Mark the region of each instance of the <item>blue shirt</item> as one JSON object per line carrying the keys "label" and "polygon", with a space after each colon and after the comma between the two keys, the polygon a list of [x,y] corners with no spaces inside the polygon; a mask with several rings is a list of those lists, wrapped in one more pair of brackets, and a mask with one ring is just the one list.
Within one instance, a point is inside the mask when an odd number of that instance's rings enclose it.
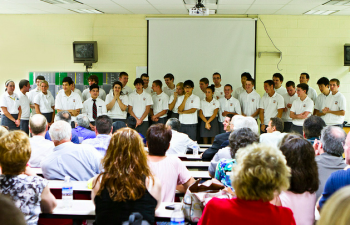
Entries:
{"label": "blue shirt", "polygon": [[320,209],[321,208],[322,208],[324,204],[328,199],[334,193],[341,188],[345,186],[350,184],[350,169],[346,169],[348,170],[340,170],[332,173],[330,177],[328,178],[323,191],[322,196],[319,202]]}
{"label": "blue shirt", "polygon": [[[71,143],[72,142],[76,144],[79,144],[79,139],[77,135],[72,133]],[[49,136],[49,131],[47,131],[45,135],[45,139],[50,140],[51,142],[50,134]]]}
{"label": "blue shirt", "polygon": [[96,150],[100,152],[100,154],[104,156],[109,145],[111,138],[111,136],[104,134],[98,134],[96,137],[96,138],[84,140],[82,143],[83,144],[91,145],[92,146],[96,148]]}
{"label": "blue shirt", "polygon": [[55,147],[52,153],[45,158],[42,162],[42,169],[43,175],[46,179],[53,180],[64,180],[65,176],[70,176],[73,181],[86,181],[90,179],[96,175],[100,173],[100,166],[102,155],[96,151],[94,147],[87,145],[79,144],[75,144],[71,142],[66,142]]}
{"label": "blue shirt", "polygon": [[92,131],[86,128],[79,126],[75,127],[77,128],[72,129],[72,135],[74,134],[79,137],[83,137],[84,141],[86,139],[92,138],[96,138],[96,136],[95,132]]}

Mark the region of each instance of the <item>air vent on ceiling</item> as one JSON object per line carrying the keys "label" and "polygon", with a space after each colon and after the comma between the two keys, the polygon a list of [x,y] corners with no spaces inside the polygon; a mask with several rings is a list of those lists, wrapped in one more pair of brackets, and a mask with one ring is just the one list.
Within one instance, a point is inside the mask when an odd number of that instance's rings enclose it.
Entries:
{"label": "air vent on ceiling", "polygon": [[349,6],[350,4],[350,0],[331,0],[327,2],[322,5],[327,5],[342,6]]}
{"label": "air vent on ceiling", "polygon": [[69,10],[77,13],[81,13],[96,14],[100,14],[105,13],[96,9],[69,9]]}
{"label": "air vent on ceiling", "polygon": [[84,4],[80,2],[75,0],[41,0],[41,1],[51,4],[73,4],[75,3]]}

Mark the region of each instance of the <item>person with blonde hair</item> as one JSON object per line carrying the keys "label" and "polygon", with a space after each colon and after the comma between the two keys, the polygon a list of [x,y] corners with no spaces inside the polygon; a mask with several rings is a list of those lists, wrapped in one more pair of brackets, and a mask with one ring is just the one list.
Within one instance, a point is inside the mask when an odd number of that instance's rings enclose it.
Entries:
{"label": "person with blonde hair", "polygon": [[346,187],[340,189],[332,195],[329,199],[325,204],[321,212],[319,221],[318,221],[317,225],[345,225],[350,224],[350,186],[346,186]]}
{"label": "person with blonde hair", "polygon": [[201,218],[197,225],[218,224],[243,224],[248,225],[252,224],[269,225],[295,225],[292,211],[287,208],[270,204],[270,202],[274,197],[275,193],[278,193],[289,188],[290,169],[286,166],[286,160],[281,151],[274,147],[255,143],[239,150],[236,154],[237,165],[233,165],[231,181],[237,197],[232,199],[222,199],[214,198],[207,203],[205,207]]}
{"label": "person with blonde hair", "polygon": [[26,166],[31,156],[31,149],[28,135],[21,131],[14,131],[9,133],[0,139],[0,163],[2,171],[2,175],[0,175],[0,193],[11,197],[17,207],[21,210],[25,217],[27,224],[34,225],[32,224],[37,224],[40,212],[47,213],[51,213],[56,206],[56,199],[51,193],[46,179],[37,176]]}
{"label": "person with blonde hair", "polygon": [[93,178],[92,199],[96,207],[95,212],[96,212],[95,225],[108,224],[120,224],[124,221],[128,220],[130,214],[134,212],[138,212],[142,215],[144,220],[148,221],[150,224],[154,224],[155,218],[155,210],[161,201],[161,185],[159,180],[153,176],[149,166],[147,164],[147,157],[141,137],[135,130],[128,128],[121,128],[112,137],[104,158],[102,161],[103,172]]}
{"label": "person with blonde hair", "polygon": [[46,119],[48,123],[49,128],[50,127],[54,121],[55,113],[55,102],[54,98],[51,93],[51,92],[48,91],[49,85],[47,81],[43,80],[40,84],[41,92],[36,95],[34,99],[35,110],[36,114],[42,114]]}

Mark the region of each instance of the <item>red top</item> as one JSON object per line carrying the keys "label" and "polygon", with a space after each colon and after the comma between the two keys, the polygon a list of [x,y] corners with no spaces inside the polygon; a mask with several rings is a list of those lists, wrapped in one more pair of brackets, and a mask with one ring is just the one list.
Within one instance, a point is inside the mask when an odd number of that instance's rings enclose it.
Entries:
{"label": "red top", "polygon": [[268,202],[264,202],[260,200],[256,201],[250,200],[244,200],[236,198],[232,199],[222,199],[214,198],[209,201],[204,209],[203,214],[201,218],[198,223],[198,225],[209,225],[213,224],[238,225],[242,224],[247,225],[251,224],[254,225],[258,224],[261,225],[296,225],[293,215],[292,211],[288,208],[280,206],[274,206]]}

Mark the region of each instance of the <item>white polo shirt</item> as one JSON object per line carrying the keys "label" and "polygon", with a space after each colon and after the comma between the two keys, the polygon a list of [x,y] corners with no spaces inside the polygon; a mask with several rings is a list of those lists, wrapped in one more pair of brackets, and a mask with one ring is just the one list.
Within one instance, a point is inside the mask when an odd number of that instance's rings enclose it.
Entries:
{"label": "white polo shirt", "polygon": [[[303,101],[298,97],[297,99],[293,101],[290,111],[295,113],[296,115],[305,112],[309,112],[311,113],[307,116],[309,117],[311,116],[313,112],[314,102],[308,97],[306,97]],[[299,126],[303,126],[303,123],[305,119],[293,119],[292,122],[294,125]]]}
{"label": "white polo shirt", "polygon": [[[200,109],[201,109],[204,116],[205,117],[210,117],[214,114],[214,110],[220,108],[220,104],[219,100],[217,100],[213,98],[211,102],[206,101],[205,99],[201,100],[200,105]],[[218,116],[217,114],[216,117]]]}
{"label": "white polo shirt", "polygon": [[242,87],[240,87],[236,89],[234,93],[234,97],[237,99],[239,99],[239,95],[244,92],[246,92],[246,90]]}
{"label": "white polo shirt", "polygon": [[[218,88],[216,87],[215,86],[215,91],[214,93],[216,97],[215,98],[216,100],[218,96],[220,100],[220,98],[224,98],[224,85],[220,85],[222,86]],[[204,92],[204,94],[204,99],[206,96]],[[213,97],[214,99],[214,96]]]}
{"label": "white polo shirt", "polygon": [[15,93],[14,93],[11,95],[9,95],[7,91],[2,95],[1,106],[2,107],[6,107],[8,112],[11,114],[18,114],[19,112],[20,103],[18,95]]}
{"label": "white polo shirt", "polygon": [[322,93],[321,94],[317,96],[315,104],[315,107],[314,108],[320,111],[321,111],[326,107],[326,103],[327,101],[331,101],[332,96],[332,92],[330,91],[328,95],[326,95]]}
{"label": "white polo shirt", "polygon": [[[126,119],[127,117],[127,109],[124,111],[122,111],[117,101],[116,101],[112,109],[108,111],[108,116],[113,119]],[[124,105],[128,106],[129,104],[129,99],[127,95],[123,94],[124,95],[120,95],[119,98]],[[105,100],[106,105],[110,103],[113,99],[114,97],[113,93],[111,93],[106,96],[106,102]]]}
{"label": "white polo shirt", "polygon": [[235,98],[231,96],[231,98],[230,99],[226,99],[225,97],[218,100],[220,104],[219,113],[219,122],[223,122],[225,118],[222,114],[225,111],[230,112],[234,112],[238,114],[242,114],[240,105],[239,101]]}
{"label": "white polo shirt", "polygon": [[[144,88],[143,90],[152,95],[153,93],[152,87],[150,86],[149,85],[146,89]],[[134,93],[136,90],[137,89],[134,89]]]}
{"label": "white polo shirt", "polygon": [[[334,95],[333,96],[330,92],[331,98],[327,98],[326,102],[325,107],[327,107],[331,110],[329,111],[335,111],[346,110],[346,100],[344,96],[344,95],[339,92],[338,92]],[[332,114],[331,113],[327,113],[326,115],[322,117],[327,125],[333,125],[342,124],[344,121],[345,116],[341,116]]]}
{"label": "white polo shirt", "polygon": [[30,101],[26,95],[25,95],[20,91],[18,95],[22,113],[21,114],[21,120],[29,120],[30,116]]}
{"label": "white polo shirt", "polygon": [[55,106],[55,101],[51,93],[47,92],[47,93],[45,96],[42,92],[38,94],[37,94],[34,100],[34,104],[37,104],[39,107],[41,113],[52,113],[53,111],[52,106]]}
{"label": "white polo shirt", "polygon": [[[71,110],[82,109],[83,107],[83,105],[80,97],[78,94],[71,91],[71,95],[69,96],[66,95],[65,92],[58,93],[55,100],[55,109],[62,110]],[[76,121],[76,117],[72,116],[71,119],[72,121]]]}
{"label": "white polo shirt", "polygon": [[37,94],[39,94],[41,91],[36,88],[32,90],[30,90],[27,94],[27,96],[30,101],[31,104],[34,104],[34,100]]}
{"label": "white polo shirt", "polygon": [[297,100],[299,98],[296,92],[295,93],[293,96],[291,96],[287,93],[281,96],[284,98],[284,104],[287,109],[287,111],[285,112],[283,112],[282,116],[282,120],[285,122],[292,122],[292,118],[290,118],[290,109],[292,108],[288,108],[287,105],[288,104],[292,104],[294,100]]}
{"label": "white polo shirt", "polygon": [[[123,94],[128,95],[132,93],[133,91],[134,90],[130,87],[126,85],[122,88],[122,90]],[[112,89],[111,89],[110,93],[114,90]]]}
{"label": "white polo shirt", "polygon": [[[153,105],[153,103],[151,95],[144,91],[140,94],[136,93],[138,92],[133,92],[128,96],[129,98],[129,105],[133,107],[132,110],[134,113],[136,117],[140,119],[144,113],[146,109],[146,106],[151,105]],[[146,116],[143,121],[148,121],[148,116]]]}
{"label": "white polo shirt", "polygon": [[[178,113],[178,107],[181,105],[182,101],[182,99],[180,102],[179,97],[180,97],[179,95],[176,101],[175,105],[172,111],[172,112],[177,113]],[[169,101],[169,105],[172,103],[174,99],[174,95],[171,95]]]}
{"label": "white polo shirt", "polygon": [[[88,87],[87,89],[84,90],[82,94],[82,98],[84,102],[85,101],[91,97],[90,91]],[[99,88],[99,94],[98,98],[102,99],[104,102],[106,98],[106,94],[105,91],[101,88]]]}
{"label": "white polo shirt", "polygon": [[[197,124],[198,122],[197,110],[193,113],[189,114],[179,114],[179,120],[181,124]],[[199,97],[193,94],[186,100],[184,110],[188,110],[193,108],[200,109],[200,101]],[[179,96],[178,99],[180,101],[180,105],[181,105],[184,99],[185,95],[181,95],[183,96]]]}
{"label": "white polo shirt", "polygon": [[[251,93],[247,93],[247,91],[242,92],[239,96],[239,100],[241,108],[241,110],[245,115],[250,116],[255,113],[260,106],[260,102],[261,98],[259,94],[253,89]],[[254,118],[257,119],[259,114]]]}
{"label": "white polo shirt", "polygon": [[167,94],[170,98],[171,94],[172,96],[175,91],[176,93],[176,86],[175,84],[174,89],[169,88],[166,84],[165,87],[163,87],[162,91],[166,93],[164,94]]}
{"label": "white polo shirt", "polygon": [[276,92],[282,96],[287,93],[287,91],[285,87],[281,86],[280,88],[276,89],[274,89]]}
{"label": "white polo shirt", "polygon": [[267,94],[262,97],[260,103],[260,107],[258,108],[264,109],[264,124],[267,125],[269,124],[270,118],[276,117],[278,114],[278,109],[284,108],[284,100],[282,96],[276,92],[275,92],[273,96],[271,97]]}
{"label": "white polo shirt", "polygon": [[[82,114],[87,115],[90,121],[95,121],[93,118],[93,100],[90,96],[90,98],[85,101],[84,101],[83,105]],[[106,103],[101,99],[99,98],[97,98],[95,103],[97,108],[97,117],[103,115],[107,115]]]}
{"label": "white polo shirt", "polygon": [[310,86],[309,85],[309,89],[307,94],[310,99],[315,103],[317,98],[317,93],[315,89],[314,89]]}
{"label": "white polo shirt", "polygon": [[[82,101],[83,101],[83,97],[81,91],[79,89],[75,88],[74,91],[74,93],[76,93],[80,96]],[[64,92],[64,91],[62,88],[61,91],[60,89],[58,93]]]}
{"label": "white polo shirt", "polygon": [[[164,110],[168,110],[169,108],[169,96],[164,92],[160,93],[162,94],[157,95],[156,92],[153,96],[152,94],[153,106],[151,106],[153,109],[153,114],[155,115]],[[160,117],[161,118],[167,117],[167,114],[165,114]]]}

